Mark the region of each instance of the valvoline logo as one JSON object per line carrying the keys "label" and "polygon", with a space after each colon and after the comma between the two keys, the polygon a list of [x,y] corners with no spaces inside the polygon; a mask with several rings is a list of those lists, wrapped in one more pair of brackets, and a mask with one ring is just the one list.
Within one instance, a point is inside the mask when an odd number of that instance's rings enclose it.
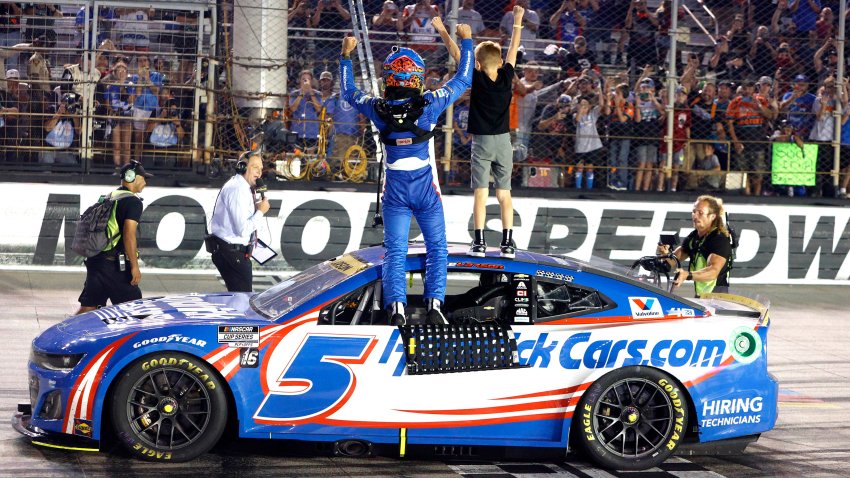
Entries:
{"label": "valvoline logo", "polygon": [[664,314],[659,299],[652,297],[629,297],[629,301],[632,317],[641,319],[644,318],[663,318]]}

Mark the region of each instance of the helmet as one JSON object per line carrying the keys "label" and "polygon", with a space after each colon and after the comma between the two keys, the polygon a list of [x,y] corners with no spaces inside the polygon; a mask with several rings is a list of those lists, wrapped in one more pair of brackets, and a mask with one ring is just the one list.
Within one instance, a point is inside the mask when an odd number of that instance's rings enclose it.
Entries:
{"label": "helmet", "polygon": [[383,66],[383,72],[382,76],[386,87],[414,88],[412,89],[423,90],[424,80],[425,64],[421,57],[414,51],[408,48],[401,47],[394,50],[385,60]]}

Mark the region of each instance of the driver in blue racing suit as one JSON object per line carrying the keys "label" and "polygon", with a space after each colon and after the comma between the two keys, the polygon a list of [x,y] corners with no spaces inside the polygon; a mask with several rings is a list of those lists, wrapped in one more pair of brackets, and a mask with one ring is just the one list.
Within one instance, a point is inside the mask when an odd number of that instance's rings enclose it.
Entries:
{"label": "driver in blue racing suit", "polygon": [[406,321],[404,310],[406,303],[405,267],[411,214],[415,217],[423,233],[426,249],[426,267],[423,299],[427,302],[427,323],[444,324],[448,322],[439,310],[445,297],[447,264],[447,250],[444,214],[436,172],[436,163],[429,147],[439,115],[471,86],[472,70],[474,66],[471,30],[468,25],[458,24],[456,33],[461,39],[461,54],[456,74],[440,90],[423,92],[425,64],[416,52],[407,48],[395,48],[383,63],[384,98],[376,98],[365,94],[355,87],[352,61],[348,58],[358,42],[354,37],[345,37],[340,62],[341,92],[343,99],[372,121],[380,132],[381,140],[386,146],[386,176],[382,198],[384,206],[384,241],[386,252],[382,272],[383,304],[393,325],[404,325]]}

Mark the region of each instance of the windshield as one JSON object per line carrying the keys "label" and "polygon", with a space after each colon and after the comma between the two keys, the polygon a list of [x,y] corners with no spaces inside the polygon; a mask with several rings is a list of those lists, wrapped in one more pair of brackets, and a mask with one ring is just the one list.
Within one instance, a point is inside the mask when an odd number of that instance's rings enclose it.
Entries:
{"label": "windshield", "polygon": [[324,262],[308,269],[254,296],[251,301],[252,305],[258,312],[271,319],[275,319],[284,315],[311,298],[338,285],[352,276],[368,268],[370,264],[362,261],[350,253],[338,258]]}

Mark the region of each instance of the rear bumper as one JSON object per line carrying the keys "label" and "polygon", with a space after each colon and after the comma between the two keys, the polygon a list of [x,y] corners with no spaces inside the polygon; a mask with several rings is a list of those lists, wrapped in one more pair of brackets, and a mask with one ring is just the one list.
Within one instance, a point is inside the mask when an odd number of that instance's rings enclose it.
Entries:
{"label": "rear bumper", "polygon": [[50,432],[46,431],[32,425],[31,421],[32,417],[29,404],[23,404],[18,406],[18,411],[13,414],[11,421],[12,426],[16,431],[29,438],[32,444],[43,447],[76,451],[82,451],[95,452],[99,451],[99,441],[79,436]]}

